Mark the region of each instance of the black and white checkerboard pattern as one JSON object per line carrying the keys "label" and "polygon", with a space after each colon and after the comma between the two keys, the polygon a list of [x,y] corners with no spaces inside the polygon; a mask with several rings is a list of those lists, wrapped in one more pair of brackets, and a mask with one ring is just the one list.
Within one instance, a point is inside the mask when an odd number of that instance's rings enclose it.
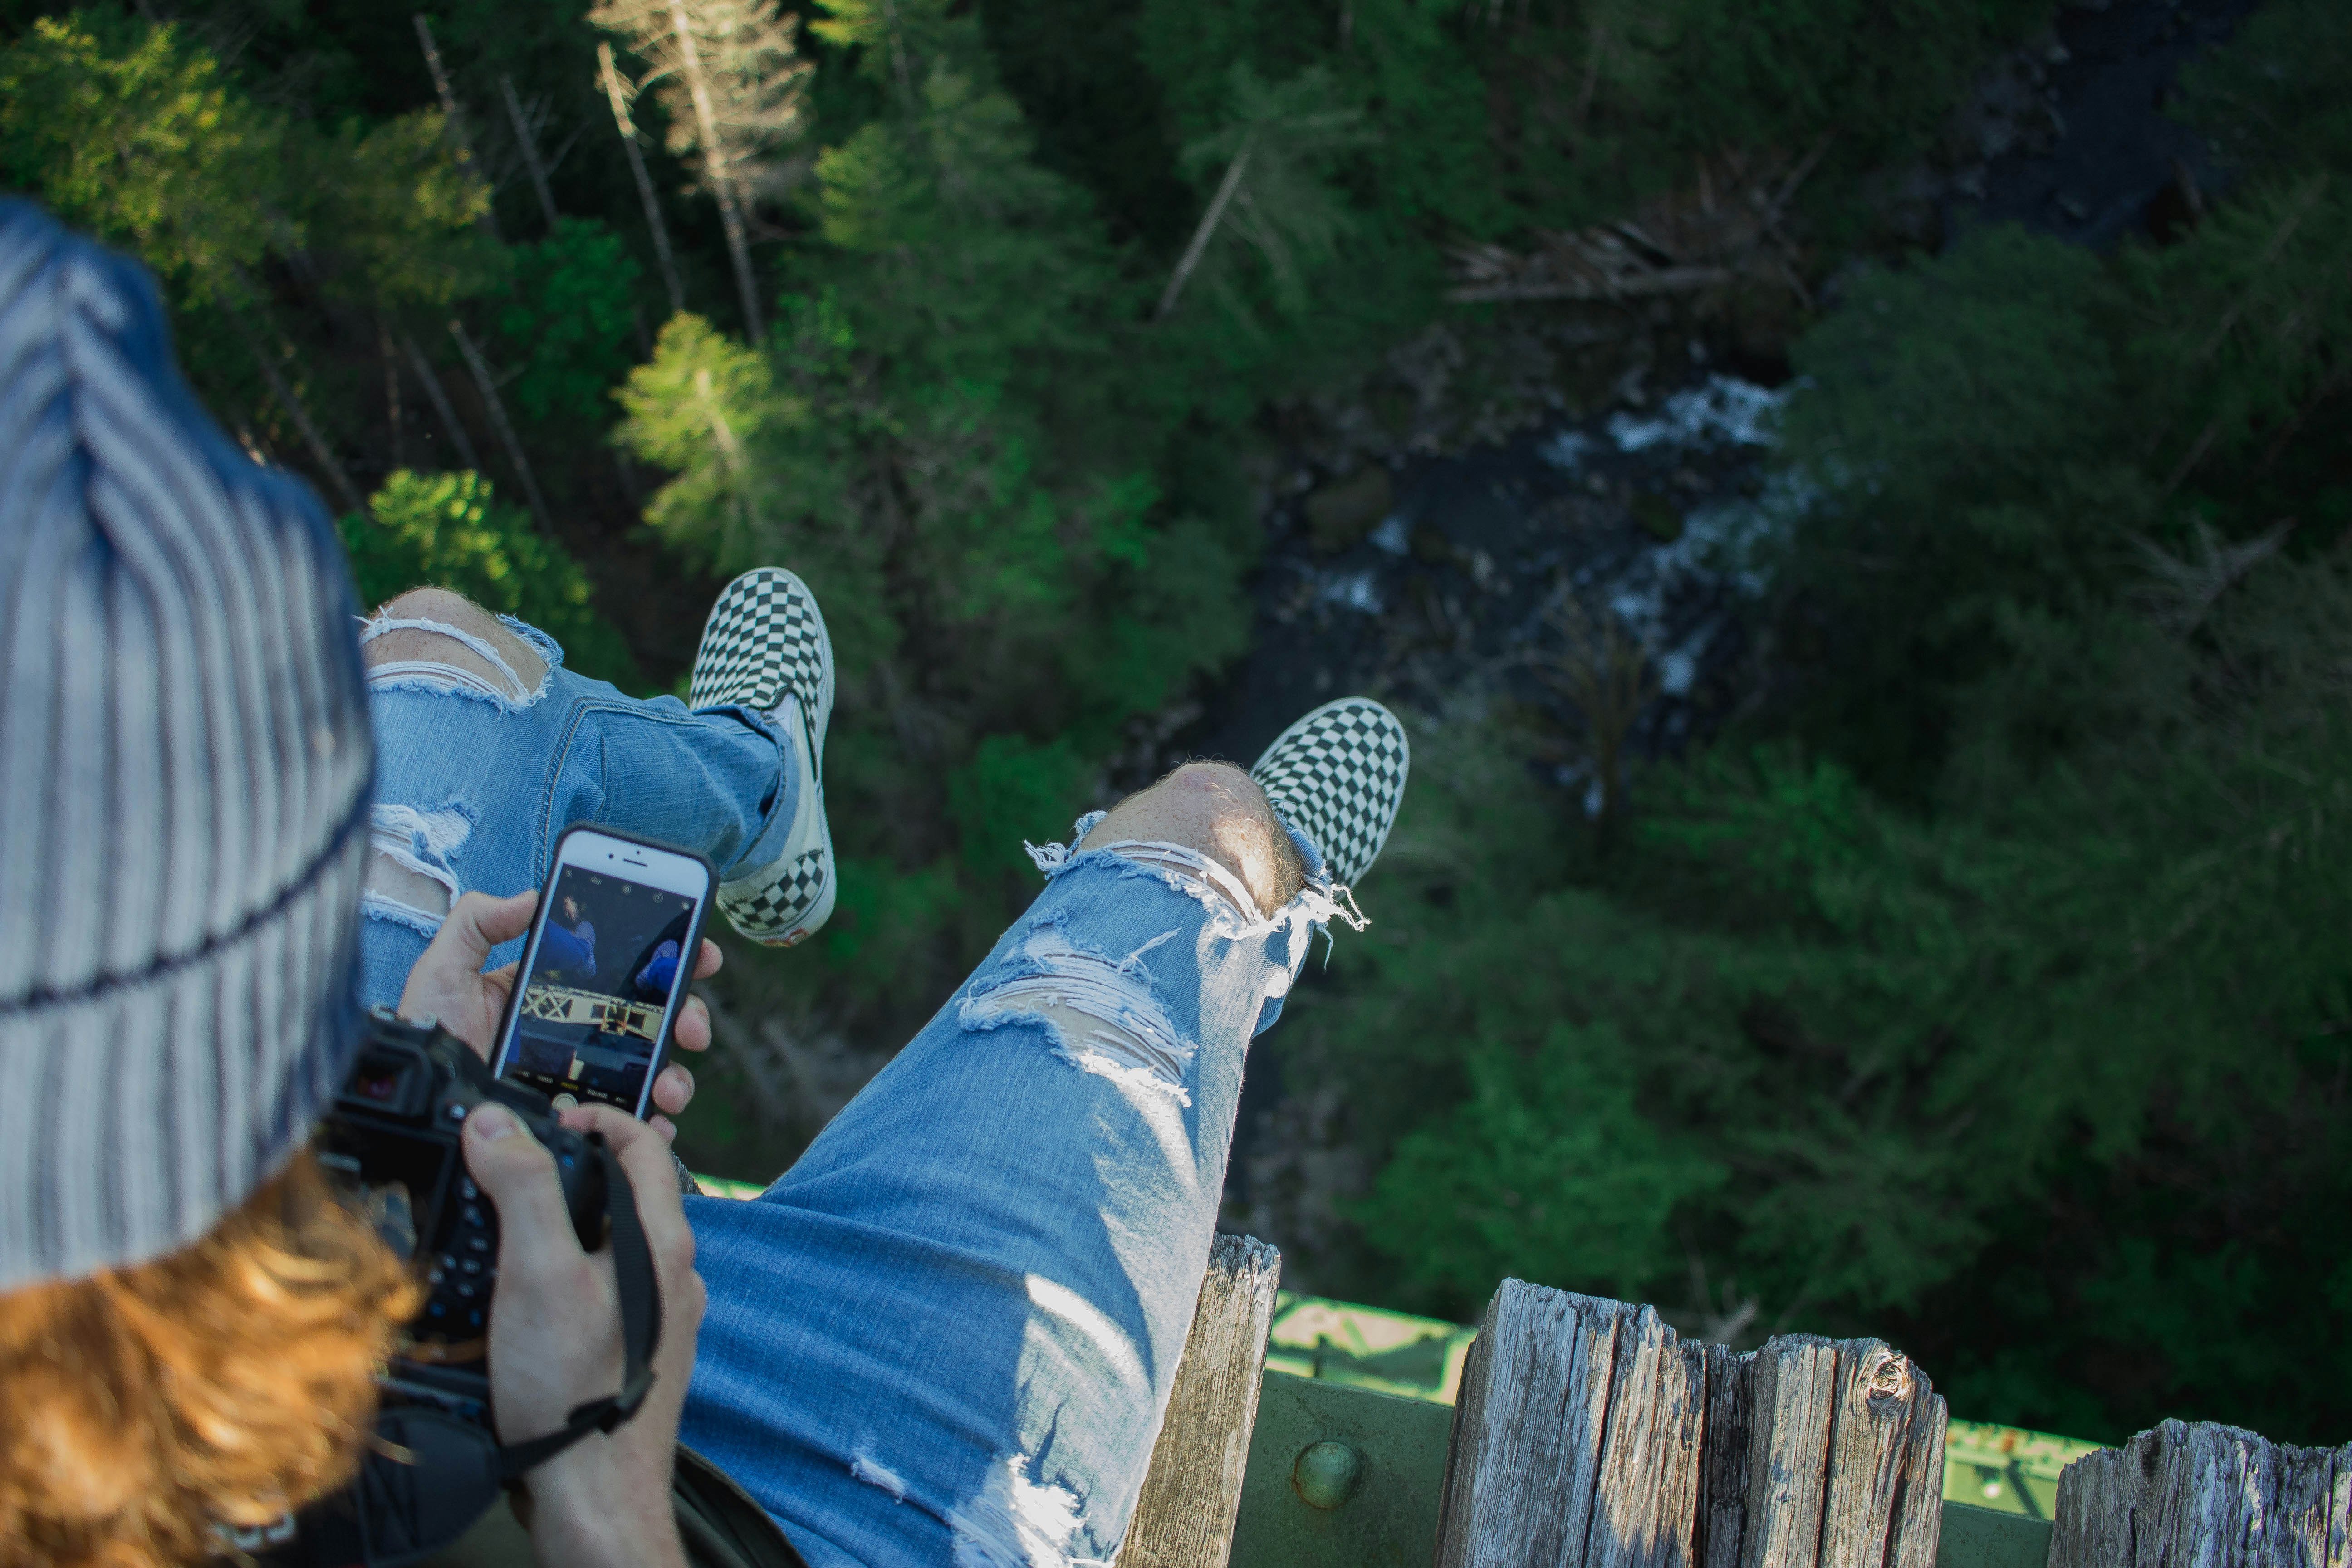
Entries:
{"label": "black and white checkerboard pattern", "polygon": [[830,876],[829,858],[822,847],[795,858],[780,879],[743,899],[723,900],[722,907],[738,931],[751,940],[776,942],[786,937],[817,902]]}
{"label": "black and white checkerboard pattern", "polygon": [[1295,721],[1260,757],[1250,772],[1268,797],[1322,849],[1332,880],[1350,886],[1368,870],[1384,845],[1403,795],[1409,769],[1409,747],[1403,726],[1385,707],[1369,698],[1348,697],[1327,703]]}
{"label": "black and white checkerboard pattern", "polygon": [[797,575],[782,568],[762,567],[738,576],[722,593],[708,618],[689,687],[689,707],[734,704],[772,712],[788,694],[797,699],[803,741],[796,761],[802,769],[804,805],[783,858],[760,882],[720,894],[719,907],[742,936],[772,945],[791,945],[824,923],[833,868],[821,782],[822,744],[831,703],[829,638],[814,596]]}
{"label": "black and white checkerboard pattern", "polygon": [[732,703],[762,710],[772,710],[788,692],[799,697],[805,711],[815,708],[831,651],[812,595],[798,576],[782,568],[763,567],[739,575],[721,594],[708,619],[693,670],[688,700],[690,708]]}

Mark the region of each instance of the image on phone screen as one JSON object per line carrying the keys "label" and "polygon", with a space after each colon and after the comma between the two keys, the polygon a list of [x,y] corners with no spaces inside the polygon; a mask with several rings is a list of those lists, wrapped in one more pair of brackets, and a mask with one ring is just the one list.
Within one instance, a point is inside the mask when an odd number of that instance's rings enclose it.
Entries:
{"label": "image on phone screen", "polygon": [[693,896],[645,886],[610,874],[567,864],[560,868],[541,938],[526,975],[499,1075],[558,1099],[612,1105],[637,1114],[671,1003],[682,982],[683,951],[696,910]]}

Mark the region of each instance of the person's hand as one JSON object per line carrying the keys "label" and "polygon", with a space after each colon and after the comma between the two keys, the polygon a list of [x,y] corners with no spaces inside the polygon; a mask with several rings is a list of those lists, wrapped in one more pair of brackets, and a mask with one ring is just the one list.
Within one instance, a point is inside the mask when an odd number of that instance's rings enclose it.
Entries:
{"label": "person's hand", "polygon": [[[494,1036],[515,984],[517,965],[509,964],[485,974],[481,969],[493,947],[525,933],[539,899],[535,889],[501,899],[472,891],[461,896],[406,980],[397,1011],[406,1018],[431,1016],[488,1061]],[[671,1116],[684,1113],[695,1092],[694,1074],[683,1064],[673,1059],[656,1079],[651,1101],[659,1111],[650,1121],[667,1139],[676,1136]],[[707,1050],[712,1038],[708,1007],[699,997],[689,996],[681,1009],[672,1037],[677,1048],[696,1052]],[[706,979],[720,969],[724,958],[716,942],[703,940],[693,979]]]}
{"label": "person's hand", "polygon": [[[635,1415],[609,1434],[591,1434],[527,1474],[530,1533],[541,1565],[665,1568],[684,1564],[670,1491],[677,1431],[707,1298],[666,1140],[646,1125],[606,1106],[583,1106],[562,1113],[566,1127],[603,1132],[629,1176],[659,1284],[661,1321],[653,1385]],[[499,1211],[500,1244],[489,1331],[489,1365],[499,1437],[509,1446],[560,1430],[575,1406],[620,1391],[625,1364],[617,1282],[610,1248],[583,1253],[566,1210],[551,1156],[505,1107],[486,1102],[468,1114],[462,1137],[467,1166]]]}

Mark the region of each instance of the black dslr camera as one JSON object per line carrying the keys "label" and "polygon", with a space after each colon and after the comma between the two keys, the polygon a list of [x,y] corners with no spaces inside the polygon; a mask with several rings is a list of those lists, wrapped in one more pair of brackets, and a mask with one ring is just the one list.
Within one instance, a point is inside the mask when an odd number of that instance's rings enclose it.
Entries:
{"label": "black dslr camera", "polygon": [[[610,1432],[635,1415],[649,1389],[660,1330],[659,1286],[627,1174],[602,1136],[563,1128],[545,1096],[494,1078],[474,1050],[428,1019],[411,1023],[380,1008],[372,1013],[360,1058],[315,1137],[316,1156],[346,1203],[366,1215],[391,1247],[418,1268],[430,1294],[383,1374],[374,1436],[352,1484],[262,1531],[222,1529],[224,1541],[247,1560],[276,1568],[393,1568],[422,1562],[453,1543],[530,1469],[593,1432]],[[621,1389],[572,1408],[561,1429],[503,1445],[494,1425],[487,1342],[499,1242],[496,1211],[464,1166],[462,1125],[478,1106],[494,1101],[510,1109],[554,1159],[571,1222],[585,1251],[611,1248],[622,1321],[625,1362]]]}
{"label": "black dslr camera", "polygon": [[[591,1432],[612,1430],[636,1412],[652,1381],[650,1362],[659,1336],[658,1287],[627,1177],[601,1135],[563,1128],[545,1096],[492,1077],[474,1050],[430,1020],[409,1023],[376,1008],[355,1068],[317,1132],[314,1152],[344,1202],[367,1216],[391,1247],[418,1269],[430,1295],[381,1379],[375,1436],[352,1483],[265,1531],[223,1531],[224,1540],[249,1561],[290,1568],[390,1568],[421,1562],[457,1541],[522,1474]],[[515,1444],[500,1444],[492,1416],[488,1335],[499,1250],[498,1215],[466,1171],[461,1142],[464,1121],[478,1106],[494,1101],[509,1108],[554,1158],[571,1221],[584,1250],[611,1247],[621,1299],[625,1363],[622,1389],[573,1409],[562,1429]]]}
{"label": "black dslr camera", "polygon": [[585,1251],[604,1246],[607,1210],[602,1139],[561,1126],[547,1098],[526,1087],[497,1079],[471,1048],[432,1021],[405,1022],[380,1007],[372,1014],[362,1055],[317,1136],[319,1160],[354,1206],[362,1206],[389,1244],[418,1268],[431,1292],[386,1378],[388,1394],[434,1405],[465,1419],[488,1426],[487,1338],[499,1247],[497,1212],[467,1173],[461,1149],[462,1124],[475,1106],[493,1100],[512,1110],[554,1157],[571,1219]]}

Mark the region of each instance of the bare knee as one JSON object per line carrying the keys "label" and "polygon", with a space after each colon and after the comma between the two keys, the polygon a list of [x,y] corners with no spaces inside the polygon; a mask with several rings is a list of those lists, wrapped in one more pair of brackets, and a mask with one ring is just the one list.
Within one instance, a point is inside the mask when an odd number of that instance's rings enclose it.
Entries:
{"label": "bare knee", "polygon": [[1118,805],[1089,833],[1080,847],[1095,847],[1124,840],[1174,843],[1205,854],[1239,878],[1264,911],[1270,912],[1288,903],[1304,884],[1304,873],[1296,848],[1256,784],[1241,768],[1224,763],[1189,763]]}
{"label": "bare knee", "polygon": [[[536,689],[546,675],[546,663],[540,654],[489,611],[450,589],[422,587],[403,592],[380,608],[376,619],[430,621],[478,638],[496,650],[522,689],[518,697]],[[452,665],[503,686],[509,683],[496,664],[465,641],[428,628],[404,627],[378,632],[362,647],[363,662],[370,668],[392,662],[419,662]]]}
{"label": "bare knee", "polygon": [[[432,621],[488,640],[501,635],[511,638],[514,635],[492,613],[454,590],[431,586],[409,589],[385,603],[376,613],[376,618]],[[387,633],[370,644],[371,649],[389,637],[434,637],[439,634],[415,630]],[[370,663],[382,661],[371,654]]]}

